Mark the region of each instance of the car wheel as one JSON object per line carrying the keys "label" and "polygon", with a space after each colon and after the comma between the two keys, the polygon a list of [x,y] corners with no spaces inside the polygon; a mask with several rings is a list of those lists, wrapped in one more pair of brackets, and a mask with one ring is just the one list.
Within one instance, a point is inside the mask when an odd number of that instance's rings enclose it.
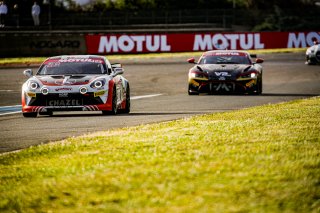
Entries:
{"label": "car wheel", "polygon": [[258,95],[262,94],[263,87],[262,84],[262,79],[260,79],[257,86],[257,90],[256,94]]}
{"label": "car wheel", "polygon": [[193,91],[192,90],[190,84],[188,87],[188,95],[199,95],[199,92]]}
{"label": "car wheel", "polygon": [[131,105],[130,100],[130,89],[129,84],[127,84],[126,93],[126,107],[125,105],[124,113],[130,113],[130,109]]}
{"label": "car wheel", "polygon": [[112,103],[112,110],[110,111],[103,111],[101,112],[105,115],[116,115],[117,113],[117,94],[116,87],[113,88]]}
{"label": "car wheel", "polygon": [[43,115],[52,116],[53,114],[53,112],[51,111],[47,111],[49,112],[39,112],[39,115]]}
{"label": "car wheel", "polygon": [[30,113],[23,113],[23,116],[26,117],[33,117],[33,118],[37,117],[37,113],[36,112],[32,112]]}
{"label": "car wheel", "polygon": [[252,89],[249,90],[247,94],[252,95],[260,95],[262,92],[262,79],[258,80],[257,81],[256,87],[255,85]]}

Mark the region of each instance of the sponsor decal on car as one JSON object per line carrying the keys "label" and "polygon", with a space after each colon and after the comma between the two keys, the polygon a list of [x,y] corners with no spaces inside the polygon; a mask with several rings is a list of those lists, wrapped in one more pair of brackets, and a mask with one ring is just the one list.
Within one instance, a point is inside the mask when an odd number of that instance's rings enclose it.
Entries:
{"label": "sponsor decal on car", "polygon": [[246,82],[246,87],[252,87],[254,85],[255,81],[256,80],[253,80],[249,81],[247,84]]}
{"label": "sponsor decal on car", "polygon": [[103,91],[99,91],[94,93],[94,97],[96,97],[101,96],[105,94],[105,90],[101,90]]}
{"label": "sponsor decal on car", "polygon": [[191,80],[190,83],[196,86],[199,86],[200,84],[194,80]]}
{"label": "sponsor decal on car", "polygon": [[29,92],[26,94],[30,97],[36,98],[34,97],[36,97],[36,93]]}
{"label": "sponsor decal on car", "polygon": [[59,93],[59,97],[68,97],[68,93]]}
{"label": "sponsor decal on car", "polygon": [[233,85],[231,84],[223,83],[219,83],[221,84],[217,84],[213,85],[213,87],[215,90],[216,91],[221,91],[221,90],[229,92],[229,91],[234,90]]}
{"label": "sponsor decal on car", "polygon": [[72,91],[72,88],[63,87],[61,88],[57,88],[54,90],[58,92],[59,91]]}
{"label": "sponsor decal on car", "polygon": [[61,99],[59,100],[52,100],[48,101],[48,106],[81,106],[80,100],[76,99]]}
{"label": "sponsor decal on car", "polygon": [[227,77],[225,76],[229,77],[232,76],[227,72],[214,72],[216,76],[220,76],[223,77],[221,76]]}

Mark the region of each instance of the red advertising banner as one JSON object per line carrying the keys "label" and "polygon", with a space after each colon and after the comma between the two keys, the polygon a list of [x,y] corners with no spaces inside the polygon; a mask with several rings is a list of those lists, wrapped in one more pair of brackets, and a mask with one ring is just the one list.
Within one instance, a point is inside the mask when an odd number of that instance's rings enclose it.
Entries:
{"label": "red advertising banner", "polygon": [[177,52],[204,51],[218,49],[235,49],[242,50],[265,49],[288,48],[302,48],[312,46],[314,40],[320,41],[320,32],[254,32],[232,33],[178,33],[156,34],[123,34],[87,35],[85,36],[88,54],[103,54],[126,53],[140,53],[163,52]]}

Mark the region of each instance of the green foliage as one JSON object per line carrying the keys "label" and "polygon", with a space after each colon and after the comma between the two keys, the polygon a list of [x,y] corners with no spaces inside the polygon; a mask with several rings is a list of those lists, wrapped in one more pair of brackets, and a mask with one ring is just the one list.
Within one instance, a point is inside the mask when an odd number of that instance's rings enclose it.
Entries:
{"label": "green foliage", "polygon": [[0,212],[7,212],[319,212],[320,208],[319,196],[320,192],[319,182],[320,178],[320,97],[247,109],[231,112],[197,116],[176,121],[113,130],[30,148],[25,150],[0,156]]}
{"label": "green foliage", "polygon": [[[296,9],[305,6],[311,6],[309,1],[295,0],[274,0],[270,1],[260,0],[226,0],[224,1],[218,0],[163,0],[98,0],[91,3],[99,6],[98,8],[104,7],[106,9],[136,10],[137,9],[186,9],[216,9],[221,8],[225,9],[236,8],[257,9],[261,9],[266,10],[271,9],[275,6],[285,9]],[[72,2],[71,0],[67,1]]]}

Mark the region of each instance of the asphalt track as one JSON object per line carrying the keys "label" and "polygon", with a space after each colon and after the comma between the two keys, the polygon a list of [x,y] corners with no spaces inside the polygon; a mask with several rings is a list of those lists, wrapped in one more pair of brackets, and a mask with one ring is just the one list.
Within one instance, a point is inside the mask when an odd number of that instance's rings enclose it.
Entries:
{"label": "asphalt track", "polygon": [[[17,150],[32,146],[56,141],[69,137],[77,136],[99,131],[177,119],[204,113],[213,113],[234,110],[266,104],[283,102],[295,99],[309,98],[320,94],[320,66],[308,66],[304,64],[304,53],[283,53],[281,54],[263,54],[258,56],[265,59],[263,79],[263,94],[259,96],[249,95],[209,95],[187,96],[187,74],[191,64],[186,63],[186,57],[174,57],[161,59],[157,58],[145,60],[126,60],[120,61],[125,69],[125,77],[130,81],[132,101],[131,113],[127,115],[102,116],[100,112],[66,112],[54,113],[53,117],[41,116],[34,118],[24,118],[21,113],[8,114],[0,116],[0,153]],[[9,106],[19,109],[21,85],[26,79],[21,72],[26,68],[2,68],[0,70],[0,109]]]}

